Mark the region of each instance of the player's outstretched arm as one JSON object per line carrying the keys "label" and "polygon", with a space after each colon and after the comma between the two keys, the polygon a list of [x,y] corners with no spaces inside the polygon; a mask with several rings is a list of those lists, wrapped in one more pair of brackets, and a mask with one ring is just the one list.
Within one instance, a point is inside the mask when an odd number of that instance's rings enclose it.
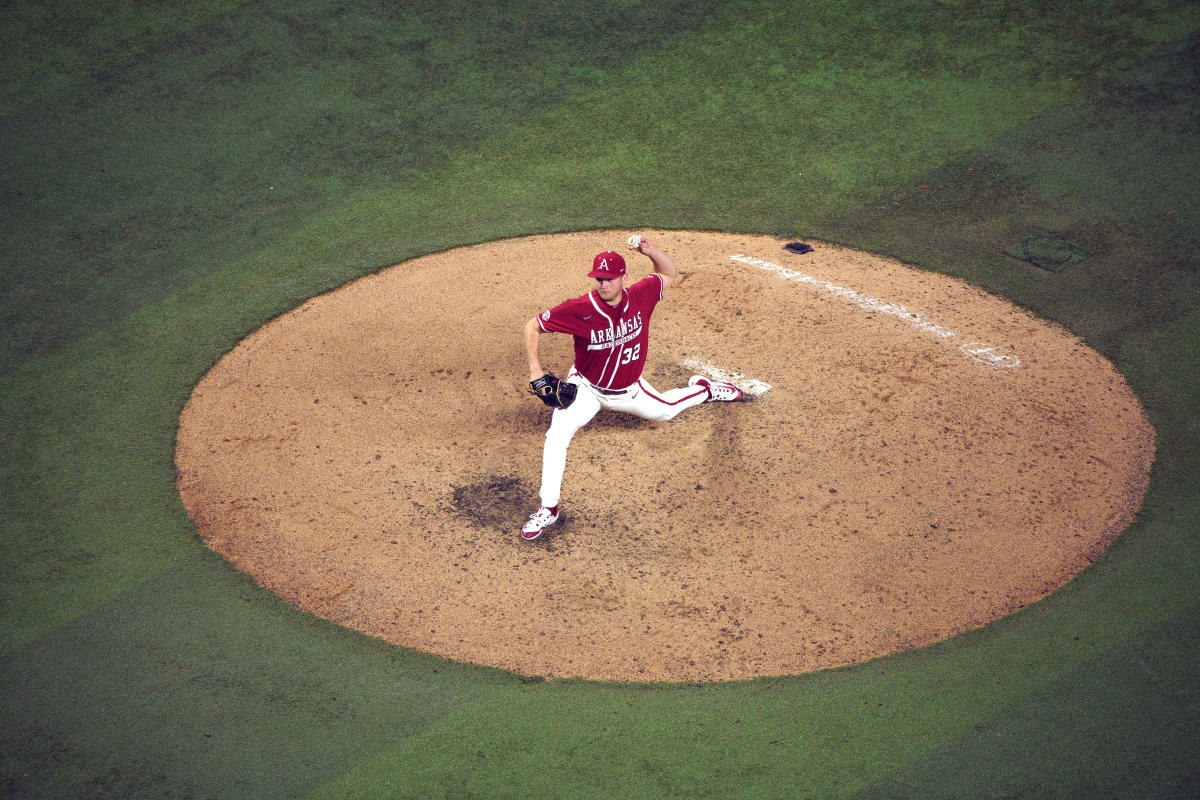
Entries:
{"label": "player's outstretched arm", "polygon": [[537,317],[529,319],[524,328],[524,340],[527,353],[530,371],[530,380],[534,381],[546,374],[540,362],[539,347],[541,329]]}
{"label": "player's outstretched arm", "polygon": [[641,238],[636,248],[640,252],[651,259],[654,271],[659,274],[662,279],[664,292],[678,277],[678,270],[673,258],[646,238]]}

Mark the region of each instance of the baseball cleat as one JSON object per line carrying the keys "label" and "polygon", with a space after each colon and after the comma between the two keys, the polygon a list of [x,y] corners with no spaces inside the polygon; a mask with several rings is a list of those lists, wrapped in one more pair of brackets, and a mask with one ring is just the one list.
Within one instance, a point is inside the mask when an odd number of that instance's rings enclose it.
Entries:
{"label": "baseball cleat", "polygon": [[542,507],[533,514],[523,527],[521,533],[522,538],[526,540],[532,540],[538,538],[547,527],[558,520],[559,516],[557,507],[552,508]]}
{"label": "baseball cleat", "polygon": [[731,402],[741,400],[743,396],[742,390],[732,383],[726,381],[712,380],[699,375],[694,375],[689,380],[688,385],[693,386],[697,385],[705,387],[709,393],[709,398],[704,402]]}

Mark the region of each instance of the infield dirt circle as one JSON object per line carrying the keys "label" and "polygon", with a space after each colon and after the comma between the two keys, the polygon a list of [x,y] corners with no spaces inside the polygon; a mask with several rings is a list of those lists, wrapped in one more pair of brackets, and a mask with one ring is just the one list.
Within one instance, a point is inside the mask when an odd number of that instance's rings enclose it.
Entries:
{"label": "infield dirt circle", "polygon": [[[622,681],[709,681],[795,673],[842,665],[934,642],[998,619],[1050,593],[1094,560],[1134,518],[1148,483],[1154,435],[1138,402],[1114,366],[1066,331],[960,281],[819,241],[812,253],[794,255],[772,236],[624,230],[532,237],[458,249],[406,262],[311,300],[247,337],[202,379],[182,414],[177,453],[178,489],[205,542],[263,585],[303,609],[395,644],[526,674]],[[593,288],[585,273],[600,250],[626,251],[632,279],[649,273],[650,261],[624,245],[630,233],[642,233],[674,256],[682,276],[654,313],[646,379],[660,391],[686,384],[691,374],[729,375],[759,393],[748,402],[703,404],[661,424],[604,411],[577,435],[569,451],[560,523],[530,544],[517,531],[538,505],[541,447],[551,411],[529,395],[521,326],[538,312]],[[569,336],[542,336],[543,364],[564,376],[572,361]]]}

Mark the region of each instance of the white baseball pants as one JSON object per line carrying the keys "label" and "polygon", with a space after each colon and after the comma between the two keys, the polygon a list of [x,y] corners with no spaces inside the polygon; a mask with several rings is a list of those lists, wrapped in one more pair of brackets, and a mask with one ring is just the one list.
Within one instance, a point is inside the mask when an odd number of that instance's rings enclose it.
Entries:
{"label": "white baseball pants", "polygon": [[576,400],[566,409],[555,409],[545,438],[540,496],[542,506],[552,508],[559,504],[561,488],[569,445],[575,433],[591,421],[602,408],[628,413],[651,421],[669,421],[684,410],[705,402],[708,398],[708,390],[702,386],[689,386],[660,393],[642,379],[620,394],[605,394],[593,387],[572,368],[567,380],[580,386]]}

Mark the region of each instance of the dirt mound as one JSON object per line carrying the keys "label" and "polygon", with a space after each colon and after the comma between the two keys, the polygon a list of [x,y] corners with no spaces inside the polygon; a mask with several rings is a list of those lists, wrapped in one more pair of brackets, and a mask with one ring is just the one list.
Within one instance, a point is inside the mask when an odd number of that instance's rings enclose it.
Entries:
{"label": "dirt mound", "polygon": [[[560,522],[533,545],[519,539],[519,526],[536,507],[542,443],[550,412],[527,394],[521,325],[544,308],[592,288],[586,273],[596,252],[623,247],[628,230],[505,240],[418,258],[315,298],[250,335],[200,381],[182,416],[177,448],[178,489],[205,542],[286,600],[330,620],[404,646],[533,675],[668,681],[722,680],[817,670],[924,645],[1000,618],[1048,594],[1093,561],[1133,518],[1147,486],[1154,434],[1132,392],[1112,365],[1068,332],[958,281],[875,256],[814,241],[814,252],[794,255],[776,238],[688,232],[651,232],[684,272],[654,315],[647,379],[660,390],[682,385],[695,372],[732,376],[759,392],[752,403],[702,405],[665,424],[603,412],[571,443]],[[562,375],[571,363],[569,337],[544,336],[542,362]],[[634,278],[649,270],[648,259],[629,258]]]}

